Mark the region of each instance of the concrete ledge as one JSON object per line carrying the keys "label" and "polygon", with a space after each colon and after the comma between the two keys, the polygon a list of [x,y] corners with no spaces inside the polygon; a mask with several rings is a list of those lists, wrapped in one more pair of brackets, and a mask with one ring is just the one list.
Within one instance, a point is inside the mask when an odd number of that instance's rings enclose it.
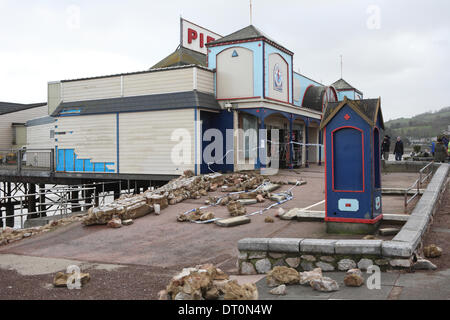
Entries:
{"label": "concrete ledge", "polygon": [[412,243],[407,242],[395,241],[383,241],[382,246],[382,255],[385,257],[410,257],[413,253],[413,248],[411,244]]}
{"label": "concrete ledge", "polygon": [[340,240],[335,243],[335,254],[354,254],[375,255],[381,255],[381,250],[382,240]]}
{"label": "concrete ledge", "polygon": [[221,227],[231,227],[249,223],[251,222],[251,219],[249,217],[245,216],[239,216],[237,217],[229,218],[227,219],[217,220],[216,219],[215,224]]}
{"label": "concrete ledge", "polygon": [[410,215],[402,214],[384,214],[383,212],[383,221],[386,221],[398,223],[403,223],[407,222],[410,217]]}
{"label": "concrete ledge", "polygon": [[300,251],[300,244],[303,239],[291,238],[271,238],[273,239],[269,239],[268,246],[268,251],[271,252],[280,252],[295,253],[299,253]]}
{"label": "concrete ledge", "polygon": [[339,240],[323,239],[305,239],[301,241],[300,246],[300,251],[303,253],[316,253],[331,254],[335,254],[335,243]]}
{"label": "concrete ledge", "polygon": [[243,251],[268,251],[269,246],[268,245],[270,239],[268,238],[245,238],[238,241],[238,250]]}

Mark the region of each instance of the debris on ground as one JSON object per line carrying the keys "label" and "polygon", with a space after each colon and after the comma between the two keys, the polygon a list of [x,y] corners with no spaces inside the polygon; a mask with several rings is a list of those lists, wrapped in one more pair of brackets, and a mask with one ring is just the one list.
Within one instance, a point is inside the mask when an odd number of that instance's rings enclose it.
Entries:
{"label": "debris on ground", "polygon": [[232,218],[216,220],[215,223],[217,225],[221,227],[231,227],[249,223],[251,222],[251,219],[249,217],[245,216],[238,216]]}
{"label": "debris on ground", "polygon": [[310,285],[314,290],[324,292],[329,292],[338,291],[339,287],[338,283],[334,280],[328,277],[323,277],[319,279],[314,279],[310,281]]}
{"label": "debris on ground", "polygon": [[437,266],[428,260],[424,259],[419,259],[414,263],[413,268],[415,270],[436,270],[437,268]]}
{"label": "debris on ground", "polygon": [[441,256],[442,254],[442,249],[434,244],[424,247],[423,252],[426,258],[436,258]]}
{"label": "debris on ground", "polygon": [[286,211],[282,208],[279,208],[277,211],[276,216],[279,217],[285,214]]}
{"label": "debris on ground", "polygon": [[227,208],[229,213],[232,217],[245,215],[246,213],[246,209],[240,202],[236,201],[232,201],[228,203]]}
{"label": "debris on ground", "polygon": [[114,218],[112,219],[107,223],[107,227],[112,228],[121,228],[122,226],[122,220],[118,218]]}
{"label": "debris on ground", "polygon": [[360,269],[352,269],[348,270],[346,275],[344,279],[344,283],[346,286],[353,287],[359,287],[363,285],[364,283],[364,278],[362,277],[362,273]]}
{"label": "debris on ground", "polygon": [[275,287],[284,284],[290,285],[291,284],[298,284],[300,280],[300,276],[297,270],[284,266],[276,266],[268,272],[266,279],[267,285],[270,287]]}
{"label": "debris on ground", "polygon": [[285,295],[287,294],[286,285],[282,284],[284,285],[279,285],[279,286],[274,288],[269,291],[270,294],[275,295]]}
{"label": "debris on ground", "polygon": [[88,282],[90,281],[90,274],[88,273],[78,273],[80,274],[72,273],[68,273],[58,272],[55,276],[53,280],[53,286],[56,287],[66,287],[68,286],[68,282],[71,281],[71,284],[74,285],[76,284],[76,280],[79,279],[80,281],[80,285],[83,286]]}
{"label": "debris on ground", "polygon": [[165,290],[161,291],[158,295],[160,300],[218,300],[222,295],[225,300],[256,300],[258,297],[258,292],[255,284],[249,284],[239,285],[236,280],[230,282],[229,276],[220,269],[211,264],[205,264],[190,268],[185,268],[178,274],[172,278]]}
{"label": "debris on ground", "polygon": [[135,222],[131,219],[126,219],[128,220],[123,220],[122,223],[122,225],[127,226],[131,225]]}
{"label": "debris on ground", "polygon": [[274,219],[271,217],[266,217],[264,221],[266,223],[274,223]]}
{"label": "debris on ground", "polygon": [[40,226],[22,229],[14,229],[10,227],[6,227],[3,231],[0,227],[0,246],[9,244],[23,239],[32,237],[32,236],[51,231],[58,227],[67,225],[72,223],[81,221],[85,218],[85,214],[79,214],[57,220],[54,220],[43,226]]}
{"label": "debris on ground", "polygon": [[379,240],[373,235],[367,235],[363,237],[363,240]]}
{"label": "debris on ground", "polygon": [[316,268],[311,271],[307,271],[301,272],[299,274],[299,283],[302,285],[309,285],[311,280],[319,279],[322,278],[322,271],[320,268]]}

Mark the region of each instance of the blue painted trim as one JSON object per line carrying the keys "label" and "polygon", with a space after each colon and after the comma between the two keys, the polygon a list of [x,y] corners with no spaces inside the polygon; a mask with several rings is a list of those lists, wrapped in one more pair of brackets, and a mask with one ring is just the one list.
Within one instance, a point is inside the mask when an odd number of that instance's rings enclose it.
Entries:
{"label": "blue painted trim", "polygon": [[195,141],[195,151],[194,149],[195,155],[195,162],[194,164],[195,168],[194,173],[195,171],[195,175],[197,175],[197,107],[195,107],[194,112],[194,123]]}
{"label": "blue painted trim", "polygon": [[116,146],[117,152],[117,160],[116,158],[117,167],[116,169],[117,173],[120,173],[120,148],[119,131],[119,113],[117,113],[116,116],[116,140],[117,148]]}

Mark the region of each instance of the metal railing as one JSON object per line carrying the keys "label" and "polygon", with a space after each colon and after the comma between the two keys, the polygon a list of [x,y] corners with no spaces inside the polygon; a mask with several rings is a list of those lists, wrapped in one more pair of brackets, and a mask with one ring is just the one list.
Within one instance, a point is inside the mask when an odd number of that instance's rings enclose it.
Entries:
{"label": "metal railing", "polygon": [[[20,216],[20,227],[24,228],[25,217],[32,216],[42,218],[43,215],[47,216],[48,213],[54,213],[51,216],[57,215],[58,211],[61,217],[66,217],[76,209],[80,209],[85,210],[95,205],[96,188],[77,188],[68,187],[64,188],[42,189],[37,193],[11,196],[0,198],[0,202],[6,204],[10,201],[14,201],[13,208],[13,214],[7,215],[9,214],[3,215],[3,211],[7,209],[0,209],[0,217],[3,221],[3,226],[6,226],[6,222],[8,218],[14,219]],[[25,212],[25,205],[32,197],[41,199],[45,202],[35,202],[36,208],[51,207],[57,207],[53,209],[48,209],[31,212]],[[89,196],[73,199],[70,198],[70,194],[74,192],[82,192],[82,194],[91,194]],[[48,202],[45,201],[52,195],[58,198],[54,201]],[[14,207],[18,204],[19,208]],[[75,199],[77,203],[73,203]],[[80,201],[84,201],[84,203],[80,203]]]}
{"label": "metal railing", "polygon": [[[419,171],[419,177],[409,188],[405,189],[404,200],[404,213],[407,213],[407,208],[409,203],[411,203],[414,199],[420,195],[421,189],[425,181],[426,181],[430,178],[433,173],[433,166],[434,162],[430,162]],[[410,191],[415,189],[416,191],[408,200],[408,195]]]}
{"label": "metal railing", "polygon": [[53,149],[21,149],[17,150],[5,149],[0,149],[0,170],[8,170],[20,172],[25,171],[45,171],[54,172],[55,166],[55,158]]}

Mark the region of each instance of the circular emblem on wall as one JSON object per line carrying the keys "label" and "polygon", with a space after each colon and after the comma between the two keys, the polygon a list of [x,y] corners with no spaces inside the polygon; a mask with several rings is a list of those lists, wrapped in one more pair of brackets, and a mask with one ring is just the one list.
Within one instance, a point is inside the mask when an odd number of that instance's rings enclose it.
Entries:
{"label": "circular emblem on wall", "polygon": [[274,84],[274,90],[276,90],[282,92],[283,90],[283,81],[282,74],[280,68],[278,64],[275,64],[273,72]]}

